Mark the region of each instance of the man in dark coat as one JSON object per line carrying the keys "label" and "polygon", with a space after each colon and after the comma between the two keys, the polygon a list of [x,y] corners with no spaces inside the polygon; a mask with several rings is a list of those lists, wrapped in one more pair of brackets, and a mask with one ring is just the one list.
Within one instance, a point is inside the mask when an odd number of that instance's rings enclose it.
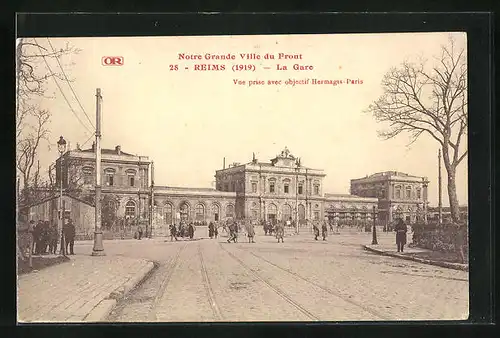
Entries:
{"label": "man in dark coat", "polygon": [[396,226],[395,227],[396,237],[397,251],[399,252],[403,252],[404,248],[405,243],[406,245],[407,235],[407,227],[403,220],[400,218],[397,222]]}
{"label": "man in dark coat", "polygon": [[170,233],[171,241],[173,241],[174,237],[176,241],[178,241],[177,235],[177,231],[176,226],[175,224],[171,224],[169,228],[170,228]]}
{"label": "man in dark coat", "polygon": [[219,224],[216,223],[214,226],[214,234],[215,238],[218,238],[218,232]]}
{"label": "man in dark coat", "polygon": [[313,224],[313,230],[315,238],[313,239],[318,240],[319,235],[320,233],[319,234],[319,229],[316,223],[315,221]]}
{"label": "man in dark coat", "polygon": [[49,253],[52,254],[56,254],[58,241],[58,233],[57,222],[54,222],[50,228],[49,248]]}
{"label": "man in dark coat", "polygon": [[68,222],[64,225],[63,230],[65,242],[65,252],[68,253],[68,245],[69,247],[69,253],[70,255],[74,255],[74,247],[75,231],[75,227],[73,223],[72,219],[68,219]]}
{"label": "man in dark coat", "polygon": [[322,235],[323,241],[326,241],[327,233],[327,226],[326,222],[323,222],[322,229]]}
{"label": "man in dark coat", "polygon": [[189,225],[188,230],[188,234],[190,239],[193,239],[194,237],[194,231],[195,227],[193,223],[191,222]]}
{"label": "man in dark coat", "polygon": [[137,230],[138,234],[138,238],[136,239],[140,240],[142,239],[143,231],[142,226],[140,225],[138,225]]}
{"label": "man in dark coat", "polygon": [[211,239],[213,239],[214,235],[214,226],[213,222],[210,222],[208,228],[208,232],[210,240]]}

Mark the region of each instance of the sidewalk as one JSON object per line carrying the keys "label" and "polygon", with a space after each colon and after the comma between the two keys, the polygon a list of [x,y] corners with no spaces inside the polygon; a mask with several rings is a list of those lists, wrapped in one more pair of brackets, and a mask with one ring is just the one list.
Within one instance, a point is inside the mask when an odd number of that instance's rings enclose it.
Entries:
{"label": "sidewalk", "polygon": [[153,263],[145,260],[114,256],[94,257],[87,255],[70,256],[71,261],[52,266],[39,271],[19,276],[17,284],[18,303],[17,303],[19,323],[40,322],[98,322],[104,320],[115,305],[117,300],[121,298],[146,277],[154,267]]}
{"label": "sidewalk", "polygon": [[[468,271],[468,264],[453,263],[441,260],[432,259],[417,257],[421,256],[427,257],[434,256],[435,252],[430,250],[414,247],[405,246],[403,253],[398,253],[396,247],[394,235],[383,234],[377,236],[378,245],[367,244],[361,246],[366,250],[382,255],[396,257],[401,259],[410,260],[426,264],[458,270]],[[409,234],[408,239],[412,238]]]}

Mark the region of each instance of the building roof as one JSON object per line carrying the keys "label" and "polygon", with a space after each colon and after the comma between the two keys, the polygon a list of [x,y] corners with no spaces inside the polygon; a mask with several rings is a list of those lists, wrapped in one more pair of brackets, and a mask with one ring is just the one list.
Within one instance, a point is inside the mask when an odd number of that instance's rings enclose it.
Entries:
{"label": "building roof", "polygon": [[[21,206],[18,208],[23,209],[30,208],[44,203],[54,199],[59,198],[60,194],[59,192],[54,192],[52,195],[33,203],[29,205]],[[95,207],[95,204],[71,194],[64,191],[63,190],[63,195],[75,200],[93,207]]]}
{"label": "building roof", "polygon": [[[102,148],[101,150],[101,154],[112,154],[117,155],[117,150],[115,149],[106,149]],[[77,150],[77,151],[90,153],[94,153],[96,151],[92,148],[88,148],[90,149]],[[132,156],[136,156],[136,155],[120,151],[120,154],[123,155]]]}
{"label": "building roof", "polygon": [[426,179],[426,177],[419,176],[413,175],[410,174],[397,171],[385,171],[381,172],[378,172],[361,178],[351,179],[351,181],[362,180],[367,180],[365,179],[371,180],[379,178],[384,179],[392,177],[406,178],[411,179]]}

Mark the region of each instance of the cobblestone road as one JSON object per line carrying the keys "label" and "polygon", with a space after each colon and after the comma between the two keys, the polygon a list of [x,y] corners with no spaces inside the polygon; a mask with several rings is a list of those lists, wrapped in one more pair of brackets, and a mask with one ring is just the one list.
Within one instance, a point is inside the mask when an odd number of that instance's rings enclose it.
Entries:
{"label": "cobblestone road", "polygon": [[117,306],[108,319],[113,322],[164,321],[318,321],[429,320],[458,320],[468,318],[468,272],[448,269],[372,254],[362,250],[360,244],[369,241],[368,235],[331,235],[326,242],[313,240],[307,235],[287,237],[284,243],[279,243],[271,236],[257,236],[255,244],[245,243],[228,244],[224,238],[214,240],[204,239],[193,241],[166,242],[162,240],[118,242],[107,242],[106,250],[113,254],[156,260],[160,265],[148,280]]}

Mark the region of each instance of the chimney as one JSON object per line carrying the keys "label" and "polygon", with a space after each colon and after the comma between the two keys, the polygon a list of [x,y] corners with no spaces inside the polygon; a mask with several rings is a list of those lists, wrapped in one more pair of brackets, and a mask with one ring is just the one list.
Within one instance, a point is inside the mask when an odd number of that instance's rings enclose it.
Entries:
{"label": "chimney", "polygon": [[115,148],[116,153],[119,155],[121,155],[121,146],[119,145],[118,144]]}
{"label": "chimney", "polygon": [[225,156],[223,159],[223,169],[225,169]]}
{"label": "chimney", "polygon": [[95,140],[92,144],[92,151],[95,152],[95,146],[96,148]]}

